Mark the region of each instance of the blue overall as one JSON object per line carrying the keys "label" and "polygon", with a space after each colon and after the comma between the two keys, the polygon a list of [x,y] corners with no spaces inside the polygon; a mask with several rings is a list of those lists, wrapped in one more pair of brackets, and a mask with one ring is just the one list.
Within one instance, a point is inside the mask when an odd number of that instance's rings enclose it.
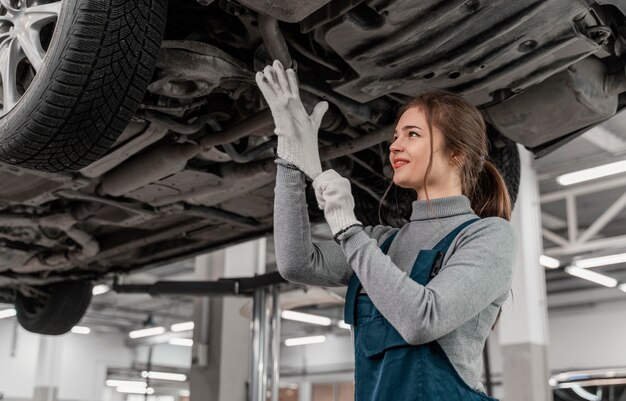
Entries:
{"label": "blue overall", "polygon": [[[353,325],[355,349],[355,401],[462,401],[496,400],[468,386],[455,369],[439,344],[435,341],[420,345],[409,345],[397,331],[381,314],[366,294],[358,294],[362,284],[354,273],[347,289],[344,322]],[[461,230],[478,219],[474,219],[461,224],[444,238],[431,250],[420,250],[417,256],[410,274],[410,278],[422,285],[426,285],[439,271],[445,254],[451,243]],[[381,249],[386,254],[395,236],[395,233],[382,244]]]}

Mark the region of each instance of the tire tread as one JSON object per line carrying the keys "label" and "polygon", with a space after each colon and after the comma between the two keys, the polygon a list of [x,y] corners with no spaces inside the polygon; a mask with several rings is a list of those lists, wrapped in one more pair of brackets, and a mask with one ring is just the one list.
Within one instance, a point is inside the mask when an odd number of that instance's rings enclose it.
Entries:
{"label": "tire tread", "polygon": [[28,120],[9,122],[8,134],[0,136],[0,160],[13,164],[42,171],[57,172],[75,171],[97,160],[112,146],[141,102],[155,66],[165,25],[166,0],[87,0],[78,2],[78,6],[73,10],[70,33],[66,38],[61,38],[62,57],[52,58],[56,63],[52,77]]}

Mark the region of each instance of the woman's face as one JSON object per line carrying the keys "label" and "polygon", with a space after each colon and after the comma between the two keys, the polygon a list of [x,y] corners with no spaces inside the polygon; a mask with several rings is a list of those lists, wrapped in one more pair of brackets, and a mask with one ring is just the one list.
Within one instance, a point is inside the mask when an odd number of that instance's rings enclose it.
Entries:
{"label": "woman's face", "polygon": [[[393,181],[399,187],[416,189],[419,199],[425,199],[424,178],[430,157],[430,137],[426,118],[420,108],[414,107],[404,112],[400,118],[395,128],[392,144],[390,146],[390,161],[394,172]],[[445,158],[442,150],[443,144],[443,136],[437,127],[433,126],[433,160],[430,174],[428,180],[428,190],[430,198],[434,198],[462,194],[458,168]]]}

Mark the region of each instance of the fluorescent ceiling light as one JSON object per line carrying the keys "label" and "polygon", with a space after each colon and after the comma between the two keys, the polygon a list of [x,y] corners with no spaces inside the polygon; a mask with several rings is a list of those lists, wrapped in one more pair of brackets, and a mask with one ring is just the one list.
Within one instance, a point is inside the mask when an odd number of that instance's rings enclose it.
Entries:
{"label": "fluorescent ceiling light", "polygon": [[599,257],[590,258],[577,260],[574,263],[576,267],[585,268],[591,268],[595,267],[615,264],[622,263],[626,263],[626,253],[621,253],[623,254],[618,254]]}
{"label": "fluorescent ceiling light", "polygon": [[104,294],[110,291],[110,287],[107,285],[103,284],[99,284],[99,285],[94,286],[92,290],[92,295],[94,295],[95,296]]}
{"label": "fluorescent ceiling light", "polygon": [[12,308],[11,309],[7,309],[0,311],[0,319],[2,319],[15,316],[16,314],[16,310]]}
{"label": "fluorescent ceiling light", "polygon": [[134,394],[147,394],[149,395],[154,394],[154,389],[150,387],[143,389],[145,388],[143,388],[132,386],[128,387],[117,387],[117,391],[121,393]]}
{"label": "fluorescent ceiling light", "polygon": [[132,331],[129,333],[129,337],[134,339],[162,334],[166,331],[163,327],[151,327],[153,328],[149,328]]}
{"label": "fluorescent ceiling light", "polygon": [[147,378],[159,380],[181,381],[185,381],[187,378],[185,374],[173,373],[168,372],[146,371],[142,371],[142,377]]}
{"label": "fluorescent ceiling light", "polygon": [[110,380],[106,380],[106,385],[110,387],[133,387],[146,388],[147,386],[146,382],[142,381],[138,381],[122,380],[108,379]]}
{"label": "fluorescent ceiling light", "polygon": [[617,286],[617,280],[614,278],[588,270],[581,268],[573,266],[569,266],[564,269],[568,274],[591,281],[604,286],[613,288]]}
{"label": "fluorescent ceiling light", "polygon": [[306,345],[309,344],[323,343],[326,341],[326,337],[324,335],[320,335],[318,336],[314,336],[294,338],[286,339],[285,341],[285,345],[288,346]]}
{"label": "fluorescent ceiling light", "polygon": [[341,329],[346,329],[350,330],[351,326],[348,324],[346,324],[344,320],[340,320],[338,323],[338,327],[343,328]]}
{"label": "fluorescent ceiling light", "polygon": [[283,310],[280,316],[284,319],[314,324],[325,326],[330,326],[332,322],[330,318],[309,314],[287,310]]}
{"label": "fluorescent ceiling light", "polygon": [[184,397],[189,397],[190,395],[190,391],[188,390],[180,390],[179,392],[179,396]]}
{"label": "fluorescent ceiling light", "polygon": [[565,174],[557,177],[557,182],[564,186],[570,185],[590,180],[604,177],[620,173],[626,172],[626,160],[612,163],[571,173]]}
{"label": "fluorescent ceiling light", "polygon": [[74,326],[71,330],[72,333],[79,334],[83,334],[85,335],[90,333],[91,331],[91,329],[87,327],[81,326]]}
{"label": "fluorescent ceiling light", "polygon": [[541,255],[540,258],[540,264],[545,267],[550,268],[552,269],[557,268],[560,266],[560,262],[556,259],[545,255]]}
{"label": "fluorescent ceiling light", "polygon": [[192,321],[188,321],[190,322],[186,322],[175,324],[174,324],[170,327],[171,331],[176,332],[186,331],[190,331],[194,329],[194,322]]}
{"label": "fluorescent ceiling light", "polygon": [[626,283],[619,285],[618,289],[624,292],[626,292]]}
{"label": "fluorescent ceiling light", "polygon": [[193,340],[188,338],[172,338],[169,340],[169,344],[173,345],[184,346],[190,347],[193,346]]}

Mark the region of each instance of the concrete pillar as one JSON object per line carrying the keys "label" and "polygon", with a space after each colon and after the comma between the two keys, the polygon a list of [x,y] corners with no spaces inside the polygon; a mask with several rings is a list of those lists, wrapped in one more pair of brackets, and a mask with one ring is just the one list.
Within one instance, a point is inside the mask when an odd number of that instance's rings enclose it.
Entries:
{"label": "concrete pillar", "polygon": [[[221,331],[221,302],[221,298],[197,297],[194,302],[194,330],[193,337],[194,343],[192,351],[192,365],[190,371],[190,401],[203,400],[217,400],[219,393],[219,373],[220,351],[218,346],[211,348],[211,344],[219,343]],[[223,275],[225,251],[221,250],[208,254],[195,257],[195,279],[200,281],[215,280]]]}
{"label": "concrete pillar", "polygon": [[305,378],[299,384],[299,401],[311,401],[312,397],[312,384],[310,380]]}
{"label": "concrete pillar", "polygon": [[[194,317],[195,322],[194,335],[194,342],[190,380],[191,401],[246,401],[249,376],[250,345],[250,320],[240,315],[240,310],[250,299],[242,297],[217,297],[198,297],[195,302]],[[195,262],[196,280],[214,280],[231,277],[252,276],[265,266],[265,238],[259,240],[251,241],[197,257]]]}
{"label": "concrete pillar", "polygon": [[61,345],[61,338],[54,336],[40,336],[40,343],[36,369],[35,383],[34,388],[33,401],[57,401],[59,388],[61,367],[61,358],[62,354]]}
{"label": "concrete pillar", "polygon": [[505,305],[499,327],[502,361],[504,394],[503,401],[552,401],[552,394],[548,384],[550,374],[547,361],[548,331],[546,294],[544,269],[538,261],[543,249],[542,242],[539,194],[537,179],[532,164],[532,154],[519,146],[522,167],[519,194],[513,214],[512,223],[516,230],[518,238],[518,249],[513,282],[513,300]]}

